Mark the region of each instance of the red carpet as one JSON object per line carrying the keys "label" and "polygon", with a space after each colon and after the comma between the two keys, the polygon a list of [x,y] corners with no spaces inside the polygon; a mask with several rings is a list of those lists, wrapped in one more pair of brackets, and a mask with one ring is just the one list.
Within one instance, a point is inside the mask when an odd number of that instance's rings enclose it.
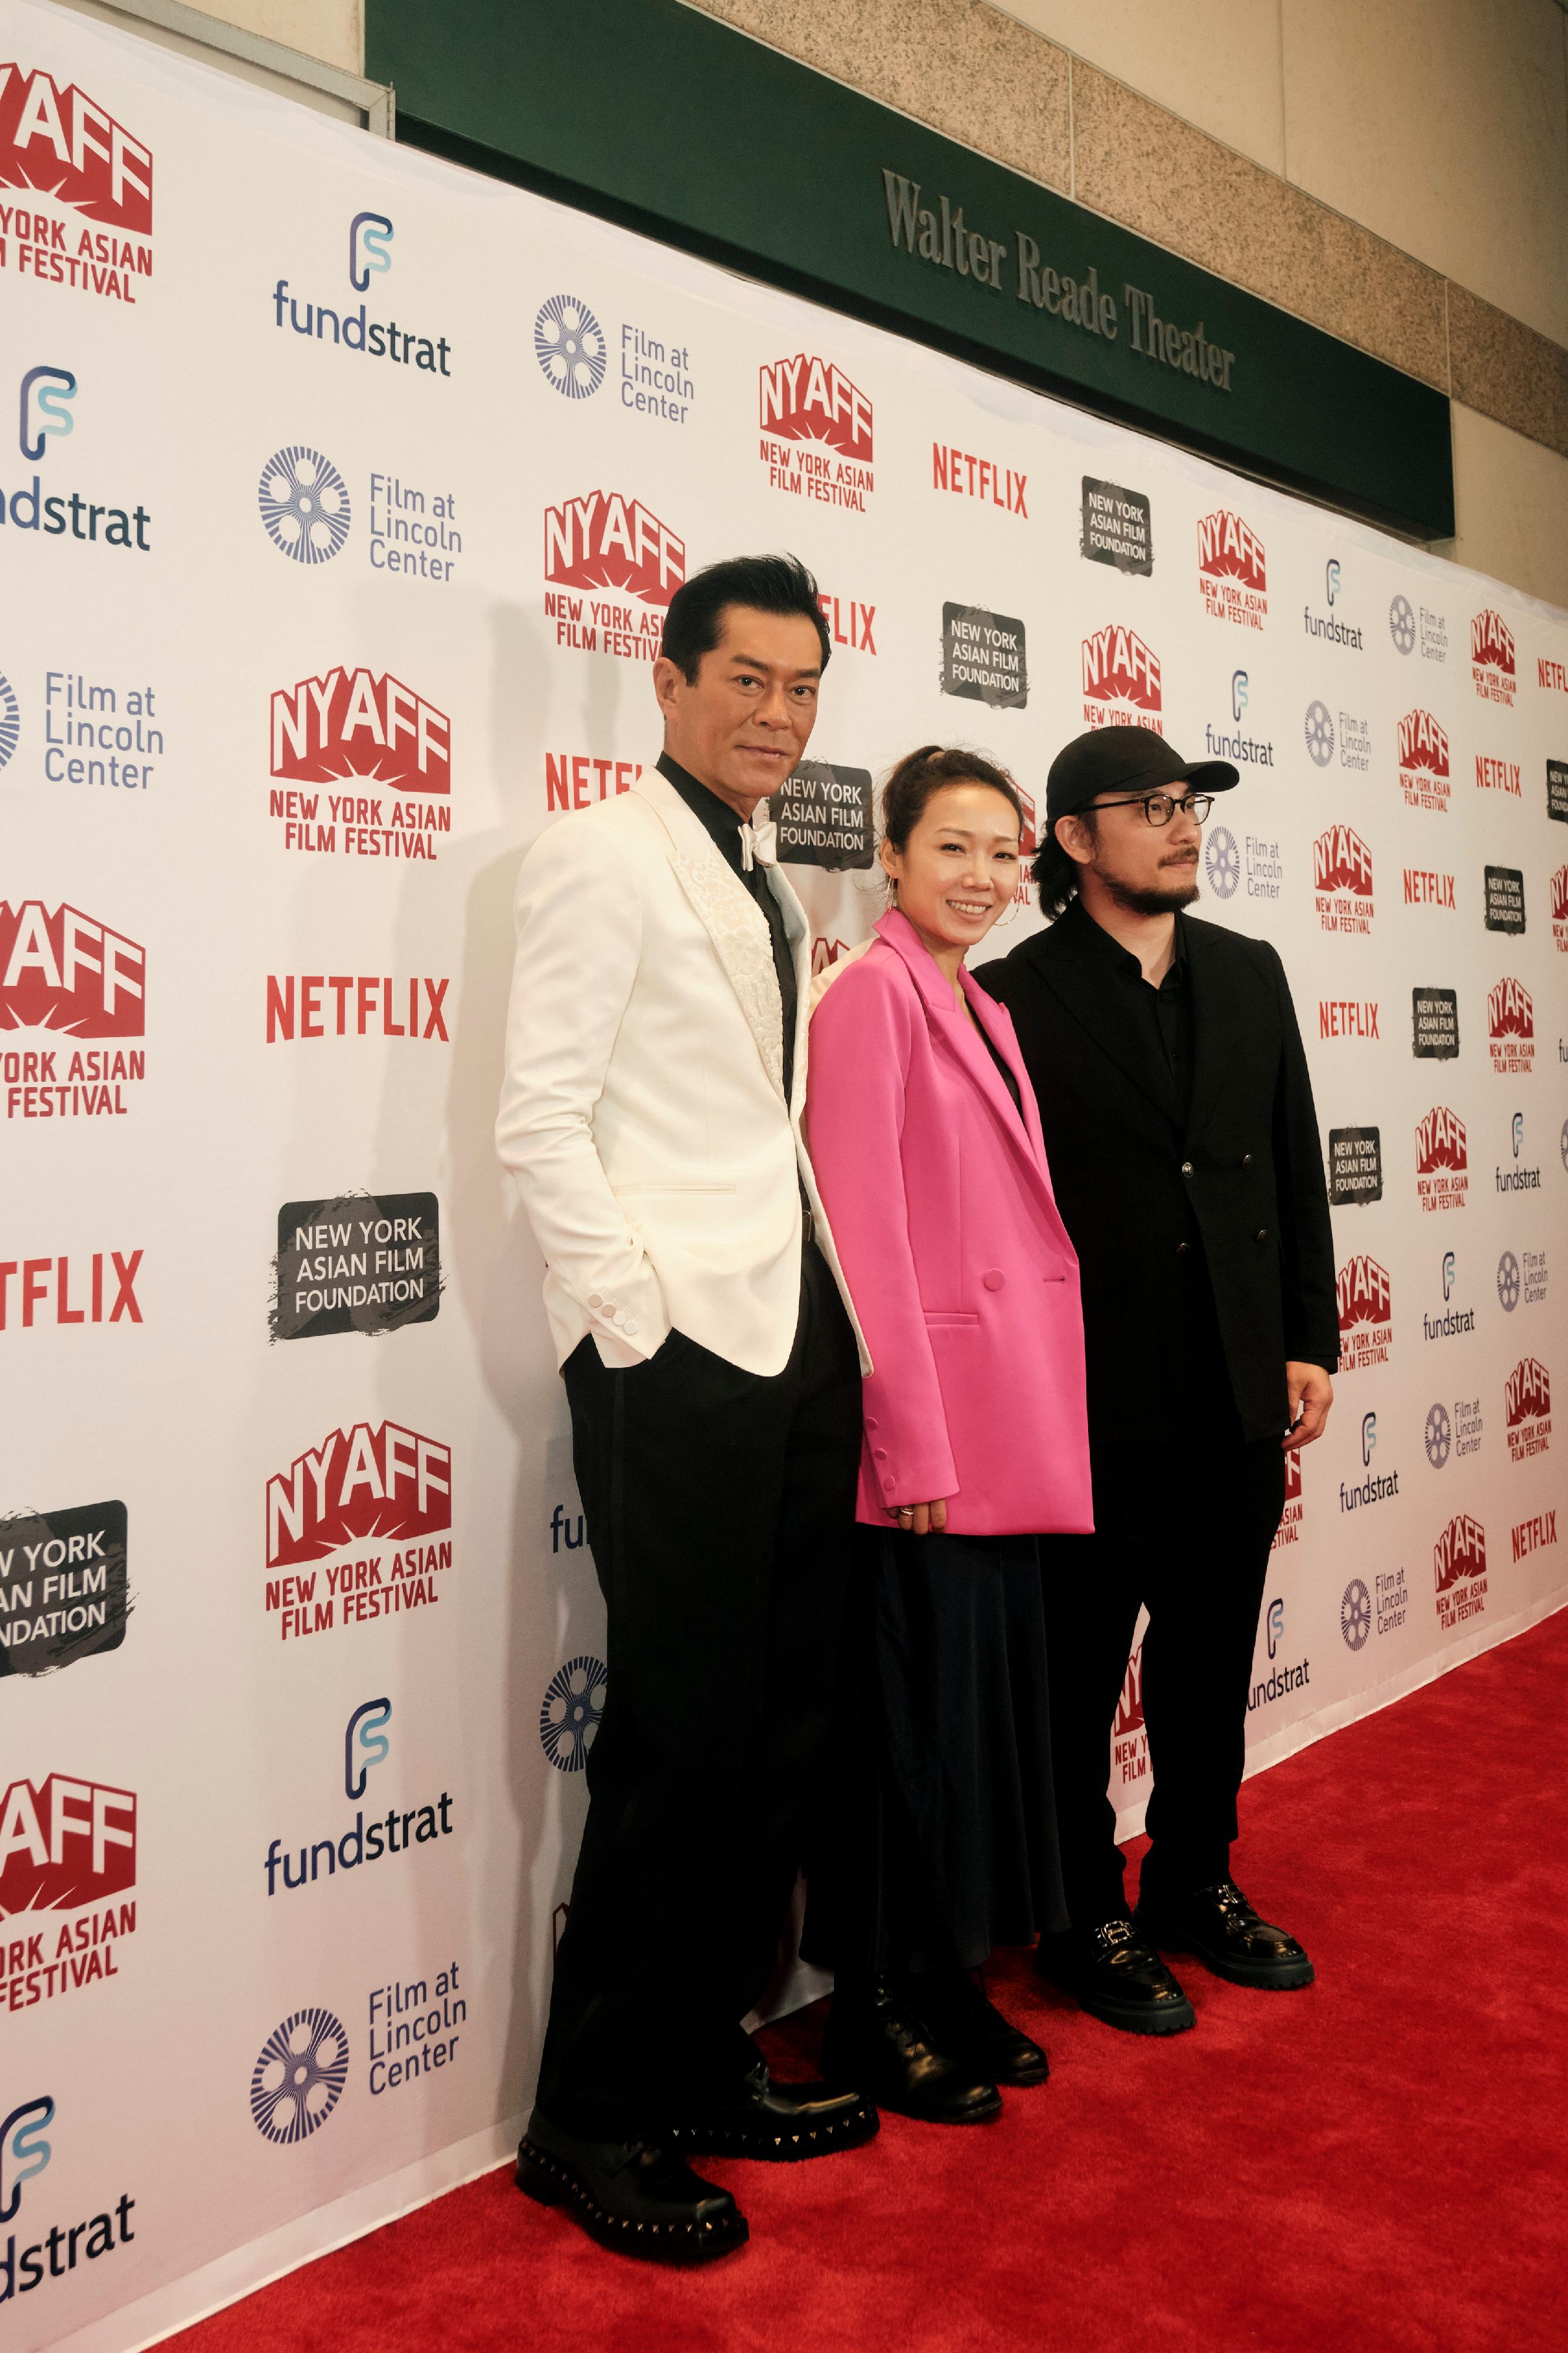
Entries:
{"label": "red carpet", "polygon": [[[1071,2352],[1458,2353],[1568,2346],[1567,1971],[1563,1959],[1563,1715],[1568,1672],[1568,1609],[1528,1634],[1247,1785],[1236,1869],[1260,1909],[1300,1933],[1318,1964],[1319,1984],[1300,1994],[1248,1994],[1184,1966],[1197,2031],[1156,2042],[1106,2031],[1046,1993],[1020,1956],[992,1976],[1004,2006],[1049,2046],[1054,2076],[990,2126],[944,2131],[890,2117],[869,2149],[792,2168],[710,2163],[751,2215],[751,2247],[702,2275],[668,2274],[600,2253],[563,2217],[522,2200],[503,2169],[424,2208],[172,2340],[184,2353],[469,2353],[557,2343],[575,2353],[837,2353],[1030,2347]],[[809,2012],[768,2037],[780,2074],[809,2072],[821,2021]]]}

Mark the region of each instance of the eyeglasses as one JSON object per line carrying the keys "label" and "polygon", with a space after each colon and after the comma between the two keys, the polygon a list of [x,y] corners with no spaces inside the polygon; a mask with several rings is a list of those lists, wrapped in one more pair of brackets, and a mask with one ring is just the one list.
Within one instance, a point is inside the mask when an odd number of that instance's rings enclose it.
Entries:
{"label": "eyeglasses", "polygon": [[1091,805],[1093,809],[1104,809],[1125,806],[1142,807],[1148,824],[1159,828],[1167,826],[1178,809],[1201,826],[1205,820],[1213,806],[1214,795],[1195,792],[1179,799],[1166,793],[1156,792],[1144,796],[1132,797],[1114,801],[1100,801]]}

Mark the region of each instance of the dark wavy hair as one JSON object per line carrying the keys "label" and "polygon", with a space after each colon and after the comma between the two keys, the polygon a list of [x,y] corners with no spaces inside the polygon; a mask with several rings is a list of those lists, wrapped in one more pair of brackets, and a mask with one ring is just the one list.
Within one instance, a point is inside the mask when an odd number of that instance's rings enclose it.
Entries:
{"label": "dark wavy hair", "polygon": [[[1051,923],[1061,915],[1079,890],[1079,867],[1057,839],[1054,828],[1043,832],[1030,874],[1037,887],[1041,914]],[[1098,820],[1095,810],[1089,807],[1074,812],[1094,835]]]}
{"label": "dark wavy hair", "polygon": [[946,786],[971,781],[990,787],[1005,798],[1018,818],[1021,833],[1028,821],[1017,787],[1009,774],[983,756],[962,749],[928,744],[904,756],[889,774],[882,789],[883,835],[895,849],[903,850],[932,795]]}
{"label": "dark wavy hair", "polygon": [[798,614],[814,623],[821,649],[824,672],[832,653],[831,635],[819,606],[817,582],[805,565],[791,554],[729,558],[706,566],[688,578],[671,597],[662,635],[660,654],[677,663],[689,683],[695,683],[702,657],[719,644],[725,608],[742,607],[771,614]]}

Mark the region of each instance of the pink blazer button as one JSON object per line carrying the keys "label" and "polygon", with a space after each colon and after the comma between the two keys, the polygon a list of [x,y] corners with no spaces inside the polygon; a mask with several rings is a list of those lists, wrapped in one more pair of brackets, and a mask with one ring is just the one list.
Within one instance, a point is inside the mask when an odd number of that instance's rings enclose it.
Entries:
{"label": "pink blazer button", "polygon": [[988,1291],[994,1293],[1004,1287],[1005,1278],[1003,1272],[997,1270],[991,1270],[984,1272],[982,1278],[984,1287]]}

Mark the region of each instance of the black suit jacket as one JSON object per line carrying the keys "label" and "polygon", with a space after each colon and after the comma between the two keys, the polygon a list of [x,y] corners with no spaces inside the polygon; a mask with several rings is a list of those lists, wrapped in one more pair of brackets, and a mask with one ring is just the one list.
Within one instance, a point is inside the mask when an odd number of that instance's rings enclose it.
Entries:
{"label": "black suit jacket", "polygon": [[1183,916],[1194,1039],[1190,1111],[1184,1126],[1174,1083],[1152,1024],[1129,1019],[1114,977],[1081,952],[1089,918],[1076,901],[1055,924],[974,975],[1009,1010],[1037,1098],[1057,1201],[1081,1262],[1091,1437],[1100,1441],[1157,1432],[1160,1392],[1168,1388],[1188,1332],[1194,1239],[1201,1237],[1230,1386],[1246,1439],[1261,1440],[1287,1427],[1286,1360],[1337,1367],[1339,1337],[1331,1229],[1311,1087],[1286,976],[1273,946]]}

